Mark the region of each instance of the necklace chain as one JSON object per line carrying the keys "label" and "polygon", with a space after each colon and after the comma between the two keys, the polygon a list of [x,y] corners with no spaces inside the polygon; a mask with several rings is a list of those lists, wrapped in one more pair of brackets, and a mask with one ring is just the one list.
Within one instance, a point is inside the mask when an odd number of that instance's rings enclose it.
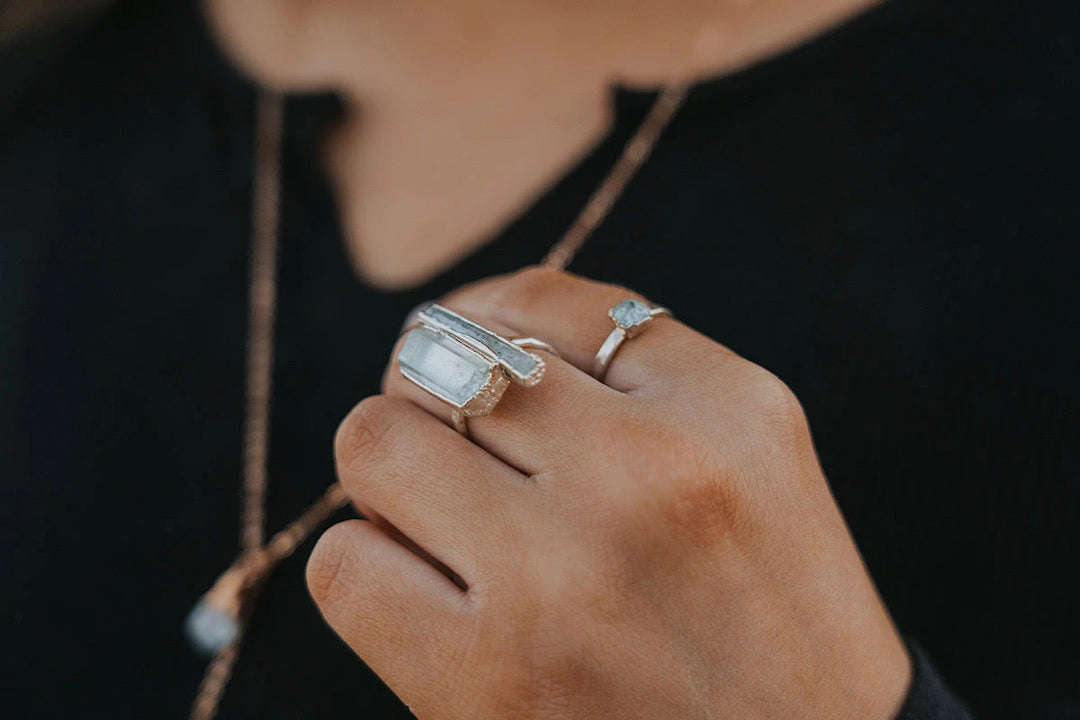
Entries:
{"label": "necklace chain", "polygon": [[[236,638],[217,651],[207,668],[190,713],[189,720],[213,720],[237,658],[249,615],[265,578],[277,563],[290,555],[318,527],[349,501],[340,484],[335,482],[311,507],[265,543],[265,514],[277,283],[282,143],[284,124],[284,98],[278,93],[263,92],[258,99],[255,134],[248,334],[241,498],[241,555],[201,600],[236,621]],[[564,270],[600,223],[605,219],[631,179],[648,158],[666,127],[684,102],[688,90],[680,84],[665,86],[606,177],[602,180],[564,236],[551,247],[541,264]]]}
{"label": "necklace chain", "polygon": [[240,543],[244,551],[254,551],[263,544],[265,533],[265,498],[267,483],[266,473],[268,449],[276,300],[280,183],[281,147],[284,118],[284,99],[278,94],[260,95],[256,115],[255,144],[254,150],[256,170],[253,181],[251,264],[249,294],[249,316],[246,380],[246,400],[243,434],[243,493]]}
{"label": "necklace chain", "polygon": [[541,264],[561,270],[566,268],[597,227],[607,216],[629,182],[648,158],[659,138],[685,100],[687,89],[681,85],[670,85],[663,88],[644,120],[624,147],[620,156],[607,176],[603,179],[563,237],[551,247]]}

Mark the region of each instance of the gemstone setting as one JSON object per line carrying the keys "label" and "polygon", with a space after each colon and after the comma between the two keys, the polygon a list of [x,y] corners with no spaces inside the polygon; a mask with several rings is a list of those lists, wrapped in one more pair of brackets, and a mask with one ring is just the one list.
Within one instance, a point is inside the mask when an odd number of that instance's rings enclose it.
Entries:
{"label": "gemstone setting", "polygon": [[636,299],[629,298],[620,302],[609,310],[609,316],[619,328],[629,333],[639,328],[647,322],[652,319],[653,315],[649,307]]}
{"label": "gemstone setting", "polygon": [[422,325],[409,332],[398,355],[400,370],[405,377],[426,391],[468,415],[483,414],[491,409],[501,396],[509,382],[496,357],[435,328]]}
{"label": "gemstone setting", "polygon": [[519,384],[527,386],[535,385],[542,378],[545,367],[542,357],[525,350],[512,342],[472,321],[440,305],[432,303],[420,312],[419,318],[422,323],[439,328],[456,337],[472,341],[478,344],[482,349],[492,353],[511,379]]}

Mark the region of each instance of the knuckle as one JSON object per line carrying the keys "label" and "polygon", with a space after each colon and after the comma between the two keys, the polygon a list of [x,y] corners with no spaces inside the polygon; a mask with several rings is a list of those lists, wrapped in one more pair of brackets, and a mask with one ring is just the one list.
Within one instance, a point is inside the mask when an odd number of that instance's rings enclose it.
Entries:
{"label": "knuckle", "polygon": [[567,275],[561,271],[541,266],[531,266],[510,274],[487,279],[458,289],[444,296],[439,302],[468,316],[492,319],[512,327],[516,318],[515,313],[523,308],[535,307],[550,298],[564,282]]}
{"label": "knuckle", "polygon": [[551,268],[540,266],[532,266],[518,271],[509,278],[497,300],[498,305],[503,306],[508,304],[517,307],[530,307],[549,298],[554,291],[561,285],[565,274],[560,271]]}
{"label": "knuckle", "polygon": [[325,615],[335,615],[347,602],[352,590],[356,585],[356,551],[349,536],[347,524],[341,523],[328,529],[317,542],[309,558],[306,568],[306,581],[310,594]]}
{"label": "knuckle", "polygon": [[524,287],[537,286],[548,286],[566,275],[563,271],[551,267],[540,265],[534,265],[519,269],[511,275],[511,282]]}
{"label": "knuckle", "polygon": [[758,417],[763,431],[768,438],[780,441],[798,440],[809,436],[805,413],[799,400],[787,384],[768,371],[761,370],[755,382],[753,395],[758,412]]}
{"label": "knuckle", "polygon": [[334,442],[335,457],[339,470],[356,468],[359,463],[377,462],[379,458],[392,453],[392,447],[396,437],[395,429],[402,418],[398,403],[384,395],[376,395],[365,399],[355,406],[341,423],[336,432]]}
{"label": "knuckle", "polygon": [[444,294],[438,302],[451,307],[460,306],[464,309],[468,309],[478,303],[483,302],[494,294],[511,279],[513,275],[501,274],[487,277],[461,286]]}

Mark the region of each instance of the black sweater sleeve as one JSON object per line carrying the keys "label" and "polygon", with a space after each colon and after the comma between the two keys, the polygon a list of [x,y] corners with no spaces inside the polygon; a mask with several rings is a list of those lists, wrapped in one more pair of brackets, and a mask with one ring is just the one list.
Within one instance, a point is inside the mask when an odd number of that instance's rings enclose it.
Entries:
{"label": "black sweater sleeve", "polygon": [[924,650],[916,643],[909,639],[907,644],[911,655],[913,667],[912,683],[896,720],[976,720],[966,706],[945,683]]}

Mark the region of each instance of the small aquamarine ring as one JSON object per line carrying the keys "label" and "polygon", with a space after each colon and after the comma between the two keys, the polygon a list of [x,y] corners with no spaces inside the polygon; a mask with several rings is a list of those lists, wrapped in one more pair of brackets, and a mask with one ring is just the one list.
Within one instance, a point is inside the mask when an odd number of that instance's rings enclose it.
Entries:
{"label": "small aquamarine ring", "polygon": [[608,315],[616,326],[607,337],[596,354],[592,365],[592,376],[598,380],[603,381],[612,359],[617,351],[627,339],[635,337],[656,317],[672,315],[671,311],[663,307],[651,308],[641,301],[628,297],[610,309]]}
{"label": "small aquamarine ring", "polygon": [[511,382],[528,387],[539,383],[545,372],[544,358],[528,349],[537,349],[556,354],[550,345],[534,338],[508,339],[438,304],[430,304],[417,312],[418,325],[409,331],[397,357],[400,371],[405,378],[452,407],[452,425],[464,435],[468,435],[466,418],[490,414]]}

